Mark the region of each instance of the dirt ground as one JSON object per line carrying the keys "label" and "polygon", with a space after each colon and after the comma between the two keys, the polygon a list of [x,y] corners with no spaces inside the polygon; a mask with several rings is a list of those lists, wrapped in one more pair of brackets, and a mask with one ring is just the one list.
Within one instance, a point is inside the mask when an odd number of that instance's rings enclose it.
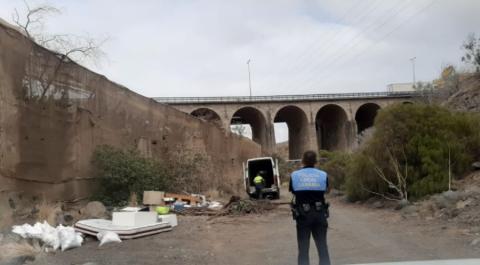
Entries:
{"label": "dirt ground", "polygon": [[[272,212],[260,216],[222,217],[211,220],[205,217],[179,216],[179,225],[173,231],[139,239],[125,241],[118,244],[111,244],[98,248],[98,241],[91,239],[80,248],[54,254],[47,254],[28,264],[82,264],[90,262],[97,264],[169,264],[173,265],[180,264],[276,264],[296,264],[297,249],[295,235],[295,227],[287,205],[283,205]],[[480,249],[470,245],[473,236],[462,233],[460,229],[443,224],[428,223],[417,219],[406,219],[400,214],[392,210],[368,209],[364,206],[344,203],[333,199],[331,209],[330,228],[328,236],[329,247],[333,264],[345,264],[371,262],[464,258],[480,258]],[[311,253],[312,264],[319,263],[312,244]]]}

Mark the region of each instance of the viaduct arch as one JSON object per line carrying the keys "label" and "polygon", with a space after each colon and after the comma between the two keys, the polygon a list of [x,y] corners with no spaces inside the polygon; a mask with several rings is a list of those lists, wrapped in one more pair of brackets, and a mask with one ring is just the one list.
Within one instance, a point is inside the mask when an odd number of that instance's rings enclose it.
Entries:
{"label": "viaduct arch", "polygon": [[203,108],[198,108],[189,113],[191,114],[190,115],[206,121],[215,123],[217,125],[221,126],[222,124],[221,118],[218,113],[211,109],[202,107]]}
{"label": "viaduct arch", "polygon": [[[262,146],[262,147],[268,145],[267,140],[268,136],[267,127],[267,123],[266,119],[261,111],[253,107],[242,107],[234,112],[230,119],[230,125],[239,124],[247,124],[251,126],[252,132],[252,140],[256,142]],[[230,126],[226,127],[229,128]]]}
{"label": "viaduct arch", "polygon": [[345,110],[341,107],[335,104],[329,104],[324,106],[317,112],[315,120],[318,149],[321,149],[331,151],[342,150],[346,149],[348,145],[347,134],[347,122],[348,118]]}
{"label": "viaduct arch", "polygon": [[252,129],[252,140],[261,145],[265,155],[274,153],[276,147],[274,123],[283,122],[287,124],[289,136],[289,159],[298,159],[305,150],[316,150],[321,149],[334,151],[339,150],[347,151],[356,147],[358,143],[357,139],[364,131],[374,125],[375,118],[379,110],[391,104],[415,103],[416,92],[373,92],[369,93],[322,94],[287,96],[222,97],[198,98],[153,98],[159,102],[170,105],[177,109],[209,122],[213,122],[224,128],[226,133],[230,133],[230,124],[249,124]]}
{"label": "viaduct arch", "polygon": [[307,116],[303,110],[296,106],[289,105],[284,107],[277,111],[274,118],[274,123],[281,122],[286,122],[288,129],[288,136],[289,158],[292,159],[301,157],[303,152],[308,148],[308,121]]}
{"label": "viaduct arch", "polygon": [[358,108],[355,115],[355,121],[357,125],[357,134],[360,134],[365,130],[373,126],[374,125],[374,121],[378,111],[379,111],[380,107],[378,104],[372,103],[365,103]]}

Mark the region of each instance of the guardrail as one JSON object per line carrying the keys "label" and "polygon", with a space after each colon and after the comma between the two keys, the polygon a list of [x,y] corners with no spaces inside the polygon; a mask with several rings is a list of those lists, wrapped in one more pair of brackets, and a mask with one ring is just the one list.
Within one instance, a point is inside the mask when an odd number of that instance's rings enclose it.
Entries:
{"label": "guardrail", "polygon": [[222,103],[255,102],[273,102],[296,101],[306,101],[327,100],[356,99],[379,98],[410,98],[418,96],[421,93],[414,91],[405,91],[401,92],[375,92],[353,93],[320,94],[292,95],[257,96],[242,96],[220,97],[154,97],[153,99],[159,102],[167,104],[189,104],[212,103]]}

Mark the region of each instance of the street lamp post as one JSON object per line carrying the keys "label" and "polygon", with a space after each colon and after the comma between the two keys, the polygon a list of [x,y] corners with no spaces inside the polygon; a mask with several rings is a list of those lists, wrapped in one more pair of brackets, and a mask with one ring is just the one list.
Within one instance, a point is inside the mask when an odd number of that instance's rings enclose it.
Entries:
{"label": "street lamp post", "polygon": [[248,69],[249,85],[249,94],[251,98],[252,96],[252,92],[251,77],[250,64],[251,60],[249,59],[248,58],[247,65]]}
{"label": "street lamp post", "polygon": [[410,58],[411,63],[412,61],[412,66],[413,82],[413,88],[417,87],[416,86],[415,70],[415,63],[416,57],[411,57],[413,58]]}

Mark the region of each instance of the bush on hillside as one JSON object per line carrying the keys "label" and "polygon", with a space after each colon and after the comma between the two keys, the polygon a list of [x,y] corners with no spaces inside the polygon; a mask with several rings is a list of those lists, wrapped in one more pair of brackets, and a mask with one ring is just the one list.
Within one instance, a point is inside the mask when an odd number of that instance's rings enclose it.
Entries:
{"label": "bush on hillside", "polygon": [[346,175],[347,173],[346,171],[351,159],[351,155],[347,153],[341,152],[332,152],[324,150],[319,150],[319,168],[327,172],[329,179],[329,183],[330,187],[340,190],[344,190],[345,188]]}
{"label": "bush on hillside", "polygon": [[135,150],[123,150],[105,145],[96,148],[92,158],[96,177],[99,182],[99,187],[95,197],[107,205],[113,205],[117,206],[126,204],[131,193],[137,193],[137,199],[140,199],[145,190],[198,193],[206,189],[206,181],[210,176],[205,176],[210,170],[206,167],[210,166],[205,156],[184,148],[179,148],[169,154],[169,159],[164,161],[159,161],[155,159],[145,157]]}
{"label": "bush on hillside", "polygon": [[363,200],[373,195],[366,189],[381,193],[386,192],[388,187],[377,175],[371,162],[367,154],[361,152],[353,154],[350,162],[346,168],[345,191],[346,189],[347,199],[351,201]]}
{"label": "bush on hillside", "polygon": [[99,200],[103,202],[107,205],[125,205],[131,193],[142,194],[144,190],[164,190],[168,188],[168,184],[171,178],[167,173],[166,167],[158,161],[141,156],[139,152],[131,150],[126,151],[106,145],[97,147],[93,155],[92,160],[95,170],[96,177],[99,182],[99,189],[95,196]]}
{"label": "bush on hillside", "polygon": [[378,177],[374,167],[376,165],[388,176],[394,180],[394,173],[387,153],[391,152],[393,156],[399,163],[402,171],[408,175],[407,184],[410,195],[416,198],[429,194],[442,191],[448,189],[449,159],[450,155],[452,175],[457,178],[463,176],[468,170],[471,163],[480,156],[480,119],[478,115],[470,113],[453,112],[439,106],[419,104],[401,104],[391,106],[380,111],[375,122],[376,129],[374,135],[354,157],[348,167],[348,177],[346,182],[347,194],[351,200],[364,199],[372,195],[370,191],[382,193],[392,193],[391,187]]}

